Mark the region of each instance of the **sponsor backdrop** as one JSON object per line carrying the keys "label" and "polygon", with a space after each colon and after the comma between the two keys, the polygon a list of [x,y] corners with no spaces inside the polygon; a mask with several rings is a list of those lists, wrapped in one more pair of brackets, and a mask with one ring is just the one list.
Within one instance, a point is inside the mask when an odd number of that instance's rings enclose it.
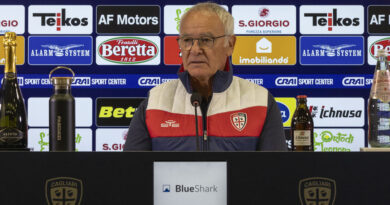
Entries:
{"label": "sponsor backdrop", "polygon": [[[141,4],[116,0],[86,1],[80,2],[73,0],[55,0],[46,5],[37,0],[19,1],[3,0],[0,4],[0,34],[14,30],[18,35],[17,59],[18,78],[28,110],[29,146],[36,151],[47,151],[48,135],[48,100],[53,91],[48,76],[50,70],[59,65],[69,66],[75,71],[76,77],[72,87],[72,92],[76,99],[77,150],[82,151],[121,151],[127,135],[127,128],[140,102],[146,97],[149,90],[155,86],[176,78],[176,73],[181,62],[176,40],[181,17],[196,1],[181,2],[176,0],[169,0],[159,3],[149,0],[144,0]],[[390,3],[386,0],[357,0],[298,1],[276,0],[268,2],[228,0],[218,2],[235,17],[234,29],[238,39],[232,58],[234,74],[268,88],[277,99],[286,132],[290,129],[291,119],[296,107],[295,96],[303,94],[308,95],[308,105],[314,118],[316,151],[358,151],[360,147],[367,146],[367,119],[366,106],[378,49],[385,49],[390,52]],[[0,68],[4,63],[4,49],[0,38]]]}

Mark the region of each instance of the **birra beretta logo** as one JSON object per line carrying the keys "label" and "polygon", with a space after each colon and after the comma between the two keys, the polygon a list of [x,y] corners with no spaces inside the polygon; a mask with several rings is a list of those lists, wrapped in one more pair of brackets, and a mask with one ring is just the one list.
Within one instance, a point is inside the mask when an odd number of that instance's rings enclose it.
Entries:
{"label": "birra beretta logo", "polygon": [[99,36],[97,39],[97,50],[96,48],[97,56],[97,65],[118,65],[135,64],[154,65],[158,65],[160,62],[160,51],[159,46],[160,42],[160,38],[156,36],[144,37],[103,37]]}
{"label": "birra beretta logo", "polygon": [[307,178],[299,181],[299,196],[301,204],[302,205],[333,205],[335,201],[336,195],[336,184],[335,180],[327,178],[319,177],[315,177],[311,178]]}
{"label": "birra beretta logo", "polygon": [[305,34],[362,34],[364,31],[364,10],[363,6],[358,5],[344,6],[337,5],[331,6],[319,5],[321,6],[305,6],[300,6],[300,33]]}
{"label": "birra beretta logo", "polygon": [[49,5],[33,5],[29,7],[29,33],[32,34],[88,34],[92,33],[92,6],[88,5],[73,6]]}
{"label": "birra beretta logo", "polygon": [[83,184],[81,180],[75,178],[67,177],[57,177],[59,178],[54,178],[46,180],[45,192],[46,194],[47,203],[50,205],[80,205],[82,200],[83,194]]}
{"label": "birra beretta logo", "polygon": [[259,34],[274,35],[283,34],[295,34],[296,30],[296,6],[257,6],[253,5],[237,6],[236,5],[232,7],[232,14],[235,20],[235,34]]}
{"label": "birra beretta logo", "polygon": [[146,6],[97,6],[97,33],[160,33],[160,6],[154,5]]}
{"label": "birra beretta logo", "polygon": [[369,36],[368,39],[368,47],[367,45],[369,55],[368,56],[368,63],[371,65],[376,65],[377,59],[377,54],[379,49],[383,49],[386,51],[387,51],[388,56],[388,60],[390,60],[390,36],[382,36],[384,37],[378,36]]}
{"label": "birra beretta logo", "polygon": [[373,34],[377,33],[381,34],[390,33],[390,6],[368,6],[368,33],[372,33]]}
{"label": "birra beretta logo", "polygon": [[0,34],[5,34],[3,33],[8,32],[12,31],[18,34],[23,34],[25,30],[25,7],[21,5],[4,5],[0,6]]}
{"label": "birra beretta logo", "polygon": [[302,36],[300,42],[300,61],[302,65],[362,65],[364,62],[364,37],[310,37]]}

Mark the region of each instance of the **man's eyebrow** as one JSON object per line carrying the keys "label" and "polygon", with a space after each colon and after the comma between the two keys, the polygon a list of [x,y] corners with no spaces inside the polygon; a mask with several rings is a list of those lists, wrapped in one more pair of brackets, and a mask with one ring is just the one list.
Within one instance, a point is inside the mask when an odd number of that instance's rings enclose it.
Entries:
{"label": "man's eyebrow", "polygon": [[[210,32],[205,32],[207,33],[202,33],[198,36],[203,37],[213,37],[214,35]],[[191,35],[187,34],[184,34],[180,35],[180,37],[194,37]]]}

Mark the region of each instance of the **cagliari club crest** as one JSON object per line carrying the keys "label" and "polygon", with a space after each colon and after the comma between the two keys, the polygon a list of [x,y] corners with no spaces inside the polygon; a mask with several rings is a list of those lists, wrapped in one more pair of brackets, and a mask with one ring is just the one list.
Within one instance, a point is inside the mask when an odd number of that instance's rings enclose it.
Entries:
{"label": "cagliari club crest", "polygon": [[336,184],[335,180],[327,178],[319,177],[315,177],[311,178],[307,178],[299,181],[299,195],[301,203],[301,205],[333,205],[335,201],[336,195]]}
{"label": "cagliari club crest", "polygon": [[80,205],[83,193],[83,185],[81,180],[73,178],[67,177],[57,177],[59,178],[54,178],[46,180],[45,191],[48,205]]}
{"label": "cagliari club crest", "polygon": [[230,119],[232,124],[235,129],[241,132],[245,127],[247,123],[247,115],[246,113],[238,112],[239,113],[235,113],[231,114]]}

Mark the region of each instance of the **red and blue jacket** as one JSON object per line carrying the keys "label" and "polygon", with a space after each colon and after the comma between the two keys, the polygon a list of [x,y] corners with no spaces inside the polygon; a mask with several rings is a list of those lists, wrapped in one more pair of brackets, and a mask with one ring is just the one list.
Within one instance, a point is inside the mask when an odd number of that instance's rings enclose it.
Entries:
{"label": "red and blue jacket", "polygon": [[280,112],[276,102],[268,90],[249,81],[233,76],[228,60],[224,71],[217,71],[214,77],[212,86],[213,94],[205,109],[198,108],[198,137],[196,136],[195,121],[195,112],[190,100],[192,93],[192,89],[190,85],[189,74],[181,68],[178,74],[180,79],[170,81],[155,87],[149,91],[149,97],[140,104],[131,122],[124,148],[125,151],[147,150],[160,151],[253,151],[257,150],[266,151],[286,151],[287,149]]}

